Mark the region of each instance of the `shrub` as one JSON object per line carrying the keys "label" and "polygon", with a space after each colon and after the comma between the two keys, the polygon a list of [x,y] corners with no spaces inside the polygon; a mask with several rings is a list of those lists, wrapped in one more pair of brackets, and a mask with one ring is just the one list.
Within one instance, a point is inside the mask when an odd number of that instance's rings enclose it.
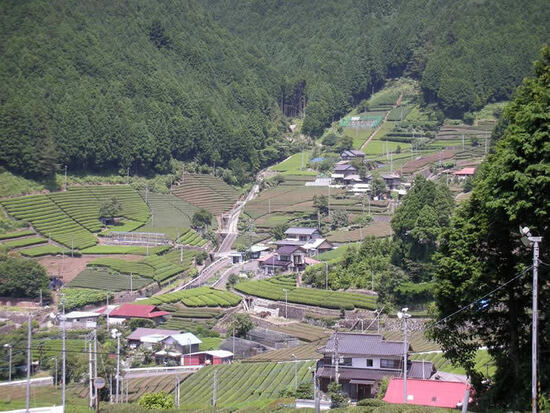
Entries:
{"label": "shrub", "polygon": [[364,399],[358,402],[357,401],[357,406],[379,407],[385,406],[386,404],[387,403],[383,401],[378,399]]}
{"label": "shrub", "polygon": [[153,410],[160,409],[169,409],[174,408],[174,401],[171,395],[166,394],[166,393],[162,391],[157,393],[152,393],[146,394],[141,397],[138,402],[139,406],[144,408]]}

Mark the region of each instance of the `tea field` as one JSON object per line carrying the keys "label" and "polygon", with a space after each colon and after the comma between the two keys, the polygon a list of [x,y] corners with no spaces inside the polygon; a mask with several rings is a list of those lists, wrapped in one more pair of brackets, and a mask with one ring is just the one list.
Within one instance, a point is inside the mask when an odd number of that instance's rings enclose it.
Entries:
{"label": "tea field", "polygon": [[239,304],[242,299],[239,295],[227,291],[223,291],[207,287],[200,287],[191,289],[182,290],[175,292],[156,296],[139,302],[142,304],[149,304],[158,305],[168,303],[173,303],[180,302],[189,307],[233,307]]}

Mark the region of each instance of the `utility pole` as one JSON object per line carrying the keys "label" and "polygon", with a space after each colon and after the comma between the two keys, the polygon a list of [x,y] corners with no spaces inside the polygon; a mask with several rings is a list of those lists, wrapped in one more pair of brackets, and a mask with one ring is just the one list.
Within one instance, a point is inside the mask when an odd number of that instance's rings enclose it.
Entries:
{"label": "utility pole", "polygon": [[287,289],[283,289],[283,290],[285,294],[285,318],[288,318],[288,291]]}
{"label": "utility pole", "polygon": [[180,246],[180,263],[184,262],[183,261],[183,246],[184,245]]}
{"label": "utility pole", "polygon": [[294,385],[296,391],[297,389],[297,356],[294,354],[290,355],[293,357],[294,361]]}
{"label": "utility pole", "polygon": [[64,168],[65,172],[64,172],[65,188],[65,192],[67,189],[67,165],[65,165]]}
{"label": "utility pole", "polygon": [[328,290],[328,263],[329,262],[325,261],[325,289]]}
{"label": "utility pole", "polygon": [[115,403],[119,403],[119,398],[120,390],[119,386],[120,382],[120,334],[117,330],[116,336],[117,340],[117,356],[116,377],[116,390]]}
{"label": "utility pole", "polygon": [[[97,344],[97,329],[98,328],[94,329],[94,379],[98,377],[98,373],[97,370],[98,366],[98,362],[97,357],[98,359]],[[98,393],[98,389],[94,384],[94,396],[96,411],[99,411],[99,402]]]}
{"label": "utility pole", "polygon": [[407,405],[407,357],[408,353],[407,336],[407,320],[412,316],[408,312],[408,308],[403,308],[402,311],[397,313],[399,319],[403,319],[404,337],[404,354],[403,377],[403,399],[404,399],[403,403]]}
{"label": "utility pole", "polygon": [[105,313],[106,311],[106,322],[107,330],[109,327],[109,312],[110,314],[109,307],[109,291],[107,291],[106,300],[106,308]]}
{"label": "utility pole", "polygon": [[93,409],[94,406],[93,401],[94,403],[93,390],[93,374],[92,353],[92,342],[91,337],[88,337],[87,342],[88,340],[88,351],[89,383],[89,409]]}
{"label": "utility pole", "polygon": [[235,328],[233,325],[232,334],[232,347],[233,357],[235,357]]}
{"label": "utility pole", "polygon": [[11,382],[12,380],[12,345],[8,343],[9,344],[4,344],[4,348],[6,348],[8,349],[9,357],[9,372],[8,381]]}
{"label": "utility pole", "polygon": [[62,325],[62,400],[63,412],[65,412],[66,398],[66,326],[65,307],[65,303],[64,294],[62,294],[62,301],[61,299],[62,307],[62,319],[61,317]]}
{"label": "utility pole", "polygon": [[176,373],[175,378],[175,386],[174,390],[175,400],[175,406],[179,408],[180,406],[180,386],[179,377]]}
{"label": "utility pole", "polygon": [[130,291],[132,295],[133,292],[133,273],[131,273],[130,276]]}
{"label": "utility pole", "polygon": [[338,350],[339,344],[338,332],[336,329],[335,338],[335,380],[338,385],[339,383],[339,348]]}
{"label": "utility pole", "polygon": [[30,313],[28,316],[28,324],[27,347],[27,370],[26,393],[26,412],[29,413],[30,411],[30,388],[31,370],[32,366],[31,357],[32,332],[32,317]]}
{"label": "utility pole", "polygon": [[217,396],[217,370],[214,371],[213,384],[213,389],[212,406],[214,407],[216,406]]}
{"label": "utility pole", "polygon": [[40,289],[39,292],[39,304],[41,308],[43,305],[43,300],[42,289]]}
{"label": "utility pole", "polygon": [[55,389],[59,388],[58,387],[58,361],[57,357],[53,357],[55,365],[54,385]]}

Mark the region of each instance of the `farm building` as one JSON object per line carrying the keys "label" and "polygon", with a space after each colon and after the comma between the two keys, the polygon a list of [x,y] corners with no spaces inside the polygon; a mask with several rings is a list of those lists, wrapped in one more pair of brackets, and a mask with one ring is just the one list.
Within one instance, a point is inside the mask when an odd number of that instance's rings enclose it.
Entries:
{"label": "farm building", "polygon": [[[158,323],[164,320],[164,318],[171,313],[164,311],[159,311],[156,306],[152,305],[143,305],[137,304],[125,303],[110,311],[109,313],[109,317],[111,321],[118,319],[131,319],[135,318],[150,319]],[[104,307],[101,312],[105,311]]]}
{"label": "farm building", "polygon": [[267,245],[259,243],[251,246],[248,251],[248,257],[251,259],[258,259],[263,255],[267,254],[270,248]]}
{"label": "farm building", "polygon": [[362,160],[365,158],[365,154],[361,151],[359,150],[355,150],[351,149],[353,150],[347,150],[343,151],[340,155],[340,158],[345,161],[349,161],[354,159],[358,159]]}
{"label": "farm building", "polygon": [[467,167],[457,171],[453,172],[453,175],[460,180],[462,180],[473,176],[475,173],[476,168],[474,167]]}
{"label": "farm building", "polygon": [[[377,393],[379,384],[384,377],[395,377],[403,375],[403,367],[405,343],[401,341],[387,341],[380,335],[338,332],[332,334],[326,345],[318,350],[324,356],[317,364],[317,377],[319,377],[321,389],[326,392],[330,382],[335,381],[336,365],[338,363],[339,381],[342,385],[343,391],[347,393],[352,400],[359,400],[374,397]],[[435,371],[432,362],[409,361],[407,362],[408,376],[413,379],[430,378]],[[412,351],[411,345],[407,345],[407,352]]]}
{"label": "farm building", "polygon": [[[199,346],[203,342],[192,333],[181,333],[179,334],[174,334],[160,337],[160,340],[155,341],[163,346],[162,350],[158,351],[154,353],[157,364],[166,364],[170,362],[177,365],[183,365],[184,361],[184,354],[191,354],[199,351]],[[146,336],[141,340],[149,338],[157,340],[157,336]]]}
{"label": "farm building", "polygon": [[131,348],[136,348],[142,344],[151,341],[146,338],[152,336],[161,336],[164,338],[168,336],[174,334],[178,334],[182,331],[162,329],[146,328],[140,327],[133,331],[127,338],[128,343]]}
{"label": "farm building", "polygon": [[208,351],[204,351],[187,354],[183,355],[182,360],[182,365],[187,366],[198,366],[213,365],[228,364],[233,361],[233,353],[229,351],[223,350],[212,350]]}
{"label": "farm building", "polygon": [[325,238],[316,238],[318,239],[308,241],[302,246],[306,251],[309,256],[314,256],[334,249],[334,245],[326,240]]}
{"label": "farm building", "polygon": [[[469,389],[468,383],[432,380],[408,379],[407,382],[407,404],[418,405],[455,409],[461,407],[466,393]],[[402,404],[404,396],[403,389],[403,379],[394,377],[390,381],[383,401],[390,403]]]}

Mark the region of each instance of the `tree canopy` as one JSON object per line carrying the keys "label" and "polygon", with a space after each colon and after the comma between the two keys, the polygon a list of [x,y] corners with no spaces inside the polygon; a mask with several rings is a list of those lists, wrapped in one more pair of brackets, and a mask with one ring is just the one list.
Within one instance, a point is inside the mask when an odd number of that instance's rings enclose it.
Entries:
{"label": "tree canopy", "polygon": [[[495,361],[497,369],[491,389],[493,400],[505,408],[525,410],[530,404],[531,334],[532,277],[530,269],[533,251],[521,243],[518,227],[527,225],[533,234],[543,237],[540,253],[541,262],[550,262],[550,227],[548,223],[550,206],[550,48],[544,47],[540,60],[535,65],[536,77],[524,79],[504,113],[507,126],[476,178],[471,196],[458,210],[444,234],[437,258],[436,289],[436,300],[439,318],[454,313],[459,309],[464,309],[434,327],[432,333],[450,359],[463,365],[477,384],[479,394],[484,395],[480,380],[483,373],[474,369],[474,352],[480,346],[486,346]],[[547,350],[550,346],[550,291],[547,287],[550,273],[546,264],[541,264],[540,275],[542,288],[539,289],[540,316],[539,351],[539,374],[542,394],[550,392],[550,360]],[[490,295],[482,301],[477,300],[486,294]]]}
{"label": "tree canopy", "polygon": [[9,258],[5,256],[0,256],[0,296],[8,297],[29,298],[34,298],[39,296],[41,289],[45,297],[49,294],[48,286],[49,280],[45,268],[41,265],[33,260],[21,258]]}

